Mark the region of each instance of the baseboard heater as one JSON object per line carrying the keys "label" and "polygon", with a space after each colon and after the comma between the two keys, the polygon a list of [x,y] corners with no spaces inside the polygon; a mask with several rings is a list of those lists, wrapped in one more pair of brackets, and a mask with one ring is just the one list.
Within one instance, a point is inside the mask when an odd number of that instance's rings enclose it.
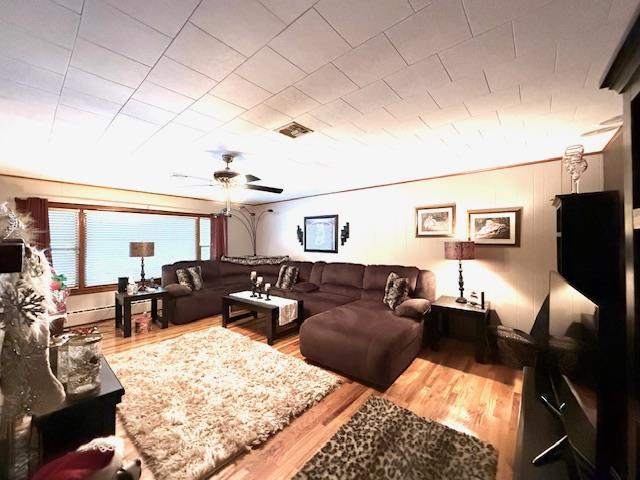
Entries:
{"label": "baseboard heater", "polygon": [[[114,305],[108,305],[86,309],[69,311],[66,326],[77,326],[94,323],[115,318],[115,309]],[[132,314],[137,314],[152,310],[151,309],[151,301],[146,301],[133,304],[132,307]],[[161,310],[161,302],[159,302],[159,310]]]}

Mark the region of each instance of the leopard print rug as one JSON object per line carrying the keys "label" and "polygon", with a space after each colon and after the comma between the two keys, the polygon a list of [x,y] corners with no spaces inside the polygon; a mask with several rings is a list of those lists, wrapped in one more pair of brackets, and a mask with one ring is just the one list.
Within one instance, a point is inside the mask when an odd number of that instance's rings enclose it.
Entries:
{"label": "leopard print rug", "polygon": [[352,418],[333,436],[295,476],[294,480],[340,480],[389,479],[416,480],[420,479],[437,480],[495,479],[497,470],[497,451],[493,446],[471,436],[418,416],[408,410],[377,396],[371,396]]}

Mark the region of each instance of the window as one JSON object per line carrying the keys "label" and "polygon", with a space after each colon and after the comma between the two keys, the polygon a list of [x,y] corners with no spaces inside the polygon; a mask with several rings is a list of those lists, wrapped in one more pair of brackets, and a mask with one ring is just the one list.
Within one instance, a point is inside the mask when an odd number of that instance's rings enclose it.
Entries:
{"label": "window", "polygon": [[200,260],[209,260],[211,251],[211,218],[200,218],[199,233]]}
{"label": "window", "polygon": [[75,209],[49,209],[49,218],[51,242],[51,254],[55,272],[59,274],[65,275],[67,279],[66,284],[72,288],[78,286],[78,270],[79,236],[78,228],[79,218],[79,210]]}
{"label": "window", "polygon": [[211,220],[206,216],[192,215],[178,215],[160,212],[148,213],[141,211],[115,211],[111,208],[80,206],[73,208],[63,208],[63,204],[57,204],[49,209],[52,262],[56,272],[66,275],[68,285],[81,290],[103,288],[114,285],[120,276],[140,277],[140,258],[129,258],[129,243],[140,241],[155,242],[155,255],[144,259],[146,279],[160,278],[162,265],[182,260],[210,259]]}

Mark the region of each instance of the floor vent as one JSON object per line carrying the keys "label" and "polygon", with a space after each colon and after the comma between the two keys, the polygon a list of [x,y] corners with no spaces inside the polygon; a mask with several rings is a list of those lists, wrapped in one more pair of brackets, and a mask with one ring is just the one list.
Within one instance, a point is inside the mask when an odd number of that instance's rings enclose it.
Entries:
{"label": "floor vent", "polygon": [[306,134],[313,132],[314,131],[296,122],[292,122],[276,129],[276,131],[291,138],[298,138]]}

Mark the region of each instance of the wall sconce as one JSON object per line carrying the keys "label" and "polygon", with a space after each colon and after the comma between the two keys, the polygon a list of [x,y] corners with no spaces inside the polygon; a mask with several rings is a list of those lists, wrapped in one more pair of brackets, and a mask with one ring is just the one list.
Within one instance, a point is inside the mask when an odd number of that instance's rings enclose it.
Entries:
{"label": "wall sconce", "polygon": [[300,245],[303,245],[304,241],[303,240],[303,231],[299,225],[297,227],[297,238]]}
{"label": "wall sconce", "polygon": [[346,222],[345,226],[341,229],[340,236],[341,246],[344,246],[346,242],[349,237],[350,231],[350,226],[349,222]]}

